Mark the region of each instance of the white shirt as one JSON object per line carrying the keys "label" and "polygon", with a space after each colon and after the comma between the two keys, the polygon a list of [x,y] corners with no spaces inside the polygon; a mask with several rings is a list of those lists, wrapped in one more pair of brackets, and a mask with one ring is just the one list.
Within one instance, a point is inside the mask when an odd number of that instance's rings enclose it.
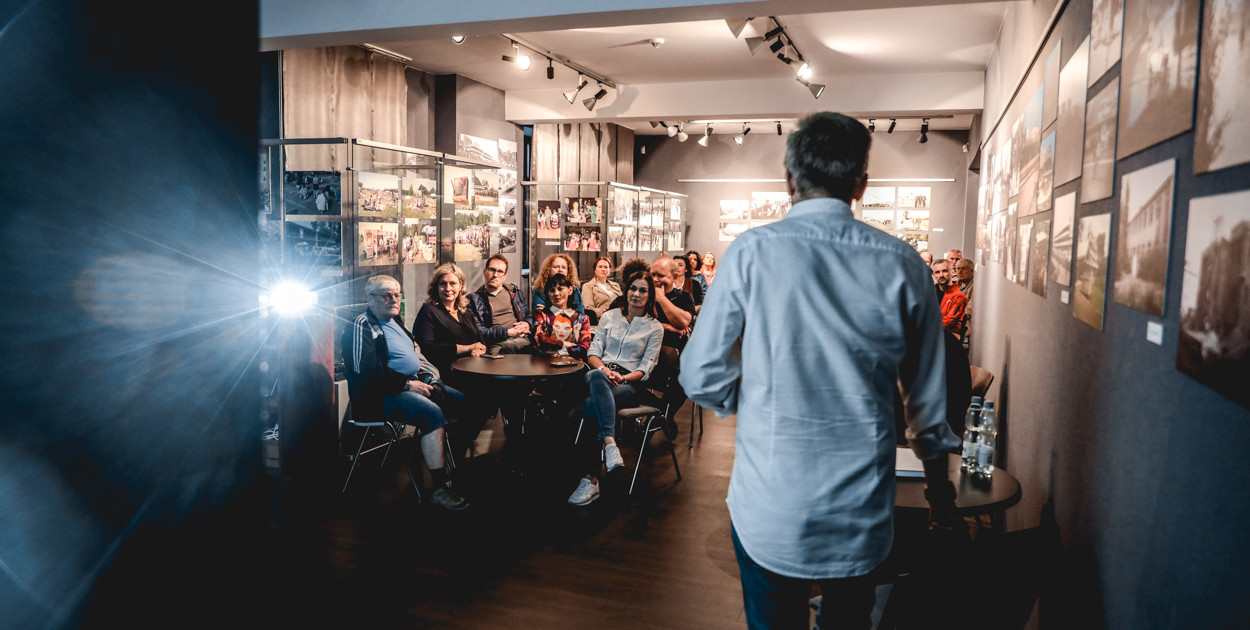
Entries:
{"label": "white shirt", "polygon": [[681,358],[680,382],[691,400],[722,415],[737,413],[736,451],[727,501],[735,530],[749,557],[765,568],[781,575],[809,579],[848,577],[867,574],[887,556],[893,537],[895,429],[892,398],[897,388],[906,404],[907,436],[912,449],[923,460],[959,445],[947,425],[942,319],[930,275],[922,260],[902,241],[854,219],[846,202],[825,198],[797,202],[783,220],[744,232],[718,262],[718,282],[709,289],[697,324]]}
{"label": "white shirt", "polygon": [[640,369],[644,374],[644,380],[649,377],[658,362],[659,354],[663,339],[664,329],[656,319],[644,315],[634,317],[632,322],[627,321],[622,311],[618,308],[606,311],[601,319],[592,339],[587,356],[598,356],[605,364],[616,363],[630,372]]}

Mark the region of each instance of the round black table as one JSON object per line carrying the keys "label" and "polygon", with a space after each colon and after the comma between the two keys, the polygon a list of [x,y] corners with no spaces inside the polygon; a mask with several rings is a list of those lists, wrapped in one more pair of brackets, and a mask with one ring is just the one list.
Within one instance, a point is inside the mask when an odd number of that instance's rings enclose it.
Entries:
{"label": "round black table", "polygon": [[568,376],[581,372],[587,368],[581,360],[570,366],[553,366],[554,357],[528,354],[504,354],[494,360],[483,356],[460,358],[451,364],[452,370],[461,373],[507,380],[520,379],[536,380]]}
{"label": "round black table", "polygon": [[[979,479],[961,469],[958,455],[949,455],[948,474],[956,490],[956,503],[957,513],[962,516],[973,516],[999,513],[1016,504],[1021,499],[1021,487],[1019,481],[1006,470],[997,467],[989,480]],[[925,482],[923,477],[901,477],[897,477],[896,507],[903,508],[928,509],[928,503],[924,496]]]}

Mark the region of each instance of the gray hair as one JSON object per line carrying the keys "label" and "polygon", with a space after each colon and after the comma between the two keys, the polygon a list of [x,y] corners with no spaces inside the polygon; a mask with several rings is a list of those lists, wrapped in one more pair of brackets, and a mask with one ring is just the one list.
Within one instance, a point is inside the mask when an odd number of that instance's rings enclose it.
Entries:
{"label": "gray hair", "polygon": [[367,279],[364,289],[366,295],[370,295],[379,287],[393,286],[398,289],[401,287],[400,283],[394,278],[388,275],[384,275],[378,274]]}
{"label": "gray hair", "polygon": [[800,120],[796,129],[787,138],[787,149],[784,163],[794,183],[797,197],[832,197],[850,202],[862,177],[866,172],[868,153],[871,143],[871,137],[867,129],[857,120],[838,113],[818,112],[807,116]]}

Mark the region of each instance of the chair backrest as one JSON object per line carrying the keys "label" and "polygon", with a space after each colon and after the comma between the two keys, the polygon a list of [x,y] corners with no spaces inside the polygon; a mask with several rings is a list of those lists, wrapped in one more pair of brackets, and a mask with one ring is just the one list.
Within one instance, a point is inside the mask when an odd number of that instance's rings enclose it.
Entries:
{"label": "chair backrest", "polygon": [[988,390],[994,379],[994,374],[983,368],[975,366],[970,366],[972,383],[971,392],[973,396],[977,396],[984,397]]}

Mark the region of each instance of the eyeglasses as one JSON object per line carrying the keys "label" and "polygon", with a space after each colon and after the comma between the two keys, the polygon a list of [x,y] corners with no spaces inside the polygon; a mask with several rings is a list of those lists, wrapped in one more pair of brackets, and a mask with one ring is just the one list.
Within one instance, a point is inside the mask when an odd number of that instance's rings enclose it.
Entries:
{"label": "eyeglasses", "polygon": [[389,292],[387,293],[371,293],[369,294],[371,297],[380,298],[384,301],[399,301],[403,295],[401,293],[393,292]]}
{"label": "eyeglasses", "polygon": [[502,275],[507,273],[506,269],[503,269],[487,267],[486,271]]}

